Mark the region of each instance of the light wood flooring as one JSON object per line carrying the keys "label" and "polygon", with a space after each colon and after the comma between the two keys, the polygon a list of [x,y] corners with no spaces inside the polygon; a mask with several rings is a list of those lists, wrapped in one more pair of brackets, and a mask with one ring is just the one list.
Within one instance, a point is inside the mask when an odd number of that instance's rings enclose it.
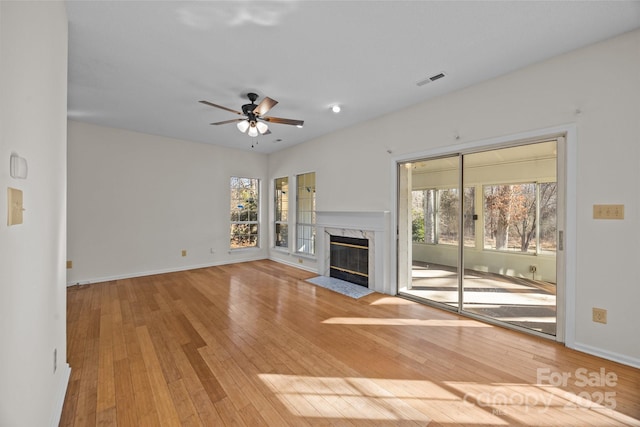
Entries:
{"label": "light wood flooring", "polygon": [[[375,293],[357,300],[305,282],[312,274],[270,261],[259,261],[74,287],[68,290],[68,358],[72,371],[60,426],[403,426],[512,426],[516,425],[569,426],[640,425],[640,370],[580,353],[553,342],[479,322],[404,299]],[[593,380],[591,385],[583,384],[585,377]]]}

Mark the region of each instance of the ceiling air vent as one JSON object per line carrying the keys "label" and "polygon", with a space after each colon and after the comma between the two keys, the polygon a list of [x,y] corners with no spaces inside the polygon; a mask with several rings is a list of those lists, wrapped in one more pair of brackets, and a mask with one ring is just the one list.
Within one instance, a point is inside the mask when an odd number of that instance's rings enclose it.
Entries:
{"label": "ceiling air vent", "polygon": [[422,86],[434,81],[438,80],[444,77],[445,77],[445,73],[440,73],[435,75],[434,75],[417,82],[416,85],[418,86]]}

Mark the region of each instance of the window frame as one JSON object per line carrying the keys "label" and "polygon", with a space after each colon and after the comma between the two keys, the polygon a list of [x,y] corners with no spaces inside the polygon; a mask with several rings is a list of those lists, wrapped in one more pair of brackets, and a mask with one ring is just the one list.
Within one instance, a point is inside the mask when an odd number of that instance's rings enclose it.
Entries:
{"label": "window frame", "polygon": [[[288,250],[290,241],[289,237],[290,233],[289,220],[289,197],[290,193],[289,176],[276,178],[274,180],[274,197],[273,244],[274,249],[279,250]],[[278,229],[282,230],[283,226],[286,230],[286,240],[285,244],[277,244],[281,239],[278,238]],[[282,189],[286,184],[286,192]]]}
{"label": "window frame", "polygon": [[[236,176],[230,176],[230,208],[229,247],[231,251],[254,249],[259,249],[261,241],[260,236],[260,232],[261,228],[260,224],[261,212],[260,213],[261,205],[260,201],[261,189],[261,180],[258,178],[251,178]],[[234,196],[234,190],[237,191],[243,187],[234,186],[234,180],[240,182],[247,181],[251,182],[252,190],[256,192],[254,198],[246,200],[247,204],[251,199],[255,203],[255,208],[248,211],[246,220],[238,219],[234,219],[234,202],[236,207],[240,206],[240,199]],[[252,236],[255,236],[255,243],[243,246],[234,246],[234,234],[234,228],[244,225],[248,227],[249,233],[240,234],[248,237],[248,239],[251,243]],[[237,212],[239,217],[242,212]],[[255,225],[255,233],[252,232]]]}
{"label": "window frame", "polygon": [[[310,257],[316,257],[316,172],[308,172],[296,175],[296,204],[295,251],[296,254]],[[312,195],[309,197],[301,197],[304,193],[300,190],[303,189]],[[306,179],[312,178],[313,184],[310,186]],[[301,179],[304,180],[301,186]]]}

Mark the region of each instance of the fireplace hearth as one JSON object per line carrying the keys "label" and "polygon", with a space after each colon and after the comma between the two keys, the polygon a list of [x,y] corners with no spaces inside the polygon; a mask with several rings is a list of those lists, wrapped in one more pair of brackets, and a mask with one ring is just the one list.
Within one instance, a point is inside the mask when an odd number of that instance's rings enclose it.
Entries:
{"label": "fireplace hearth", "polygon": [[[316,227],[318,262],[318,273],[324,276],[337,278],[358,284],[378,292],[392,295],[396,293],[390,282],[390,265],[389,258],[391,241],[390,224],[390,213],[386,211],[367,212],[345,211],[317,211],[317,218]],[[343,265],[338,264],[336,268],[332,268],[332,248],[339,251],[341,258],[345,249],[352,249],[356,251],[346,251],[350,254],[345,256],[347,264]],[[345,277],[338,274],[350,273],[350,277]],[[367,248],[355,248],[351,246],[363,246]],[[332,240],[341,244],[332,244]],[[336,237],[348,240],[335,239]],[[355,266],[350,264],[356,262]]]}

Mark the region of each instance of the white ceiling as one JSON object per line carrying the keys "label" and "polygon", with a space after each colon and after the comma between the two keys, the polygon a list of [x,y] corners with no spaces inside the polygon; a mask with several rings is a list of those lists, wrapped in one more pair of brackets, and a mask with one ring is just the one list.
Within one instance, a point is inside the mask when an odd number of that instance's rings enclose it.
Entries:
{"label": "white ceiling", "polygon": [[[267,153],[276,151],[476,83],[566,52],[640,27],[640,1],[314,1],[68,1],[69,31],[69,119],[170,137]],[[271,123],[271,134],[259,137],[255,148],[250,148],[255,139],[240,133],[234,125],[212,126],[208,123],[237,118],[233,113],[200,104],[203,99],[238,111],[250,90],[280,102],[267,115],[305,120],[305,128]],[[442,71],[446,78],[419,87],[415,83]],[[330,106],[337,103],[343,106],[340,114],[331,113]]]}

